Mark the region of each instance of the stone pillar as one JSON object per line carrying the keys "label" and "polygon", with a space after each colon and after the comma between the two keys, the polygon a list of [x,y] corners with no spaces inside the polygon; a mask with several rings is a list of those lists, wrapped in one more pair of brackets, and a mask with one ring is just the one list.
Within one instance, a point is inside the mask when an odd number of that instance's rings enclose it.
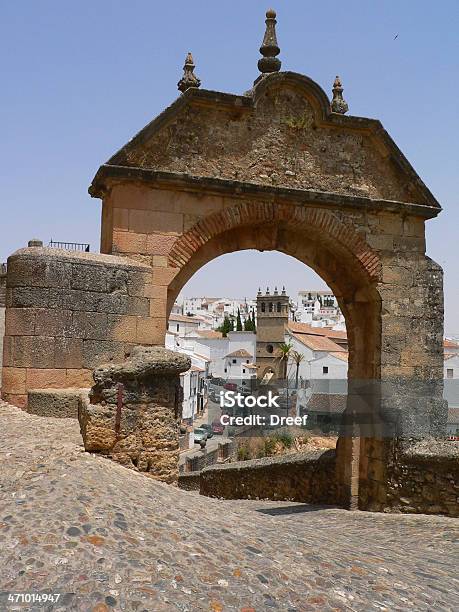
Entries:
{"label": "stone pillar", "polygon": [[400,457],[411,449],[418,441],[444,438],[446,431],[447,407],[443,394],[443,276],[440,266],[424,255],[422,251],[387,253],[383,259],[383,281],[378,288],[381,298],[381,375],[379,383],[375,380],[375,402],[374,419],[364,431],[360,451],[360,477],[359,508],[367,510],[383,510],[391,506],[388,467],[396,456]]}
{"label": "stone pillar", "polygon": [[[91,389],[89,402],[81,402],[78,416],[85,450],[103,454],[126,466],[168,483],[176,483],[178,478],[179,434],[182,395],[179,374],[190,368],[190,360],[187,356],[158,347],[135,347],[129,360],[122,363],[109,363],[94,370],[95,385]],[[121,392],[121,406],[119,407],[119,394]]]}

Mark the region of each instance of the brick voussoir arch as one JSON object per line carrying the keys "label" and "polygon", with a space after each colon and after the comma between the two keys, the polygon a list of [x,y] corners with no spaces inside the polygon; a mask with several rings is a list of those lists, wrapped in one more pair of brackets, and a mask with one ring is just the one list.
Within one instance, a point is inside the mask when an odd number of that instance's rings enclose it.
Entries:
{"label": "brick voussoir arch", "polygon": [[310,209],[293,204],[269,202],[243,202],[213,214],[200,220],[174,243],[168,258],[170,267],[182,268],[207,242],[223,233],[239,227],[277,222],[285,222],[291,224],[297,229],[313,228],[343,246],[355,256],[372,280],[379,280],[381,267],[380,258],[371,248],[362,237],[357,234],[353,228],[339,220],[333,213],[327,210]]}

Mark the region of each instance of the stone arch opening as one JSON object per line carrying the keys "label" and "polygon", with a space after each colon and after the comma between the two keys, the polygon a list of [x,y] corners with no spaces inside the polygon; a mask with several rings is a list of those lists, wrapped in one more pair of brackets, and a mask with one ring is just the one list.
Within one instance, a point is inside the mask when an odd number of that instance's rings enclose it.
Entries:
{"label": "stone arch opening", "polygon": [[198,223],[177,241],[169,256],[169,265],[175,269],[175,275],[168,287],[167,298],[167,318],[175,300],[186,283],[200,268],[220,255],[249,249],[275,251],[290,255],[315,271],[335,294],[346,321],[349,341],[349,378],[376,379],[380,377],[381,355],[381,301],[377,288],[380,265],[379,258],[359,236],[328,211],[318,218],[299,207],[284,208],[254,207],[251,211],[247,206],[245,215],[239,213],[245,209],[241,206],[234,210],[227,210],[208,218],[206,223]]}
{"label": "stone arch opening", "polygon": [[[167,302],[167,318],[175,300],[188,280],[203,266],[221,255],[252,249],[263,251],[277,251],[297,259],[316,272],[334,293],[346,322],[349,355],[348,380],[379,380],[381,376],[381,298],[377,287],[380,277],[380,259],[357,233],[339,220],[338,216],[325,210],[320,215],[310,214],[310,210],[294,206],[290,207],[255,206],[251,209],[242,205],[233,210],[229,209],[208,218],[206,223],[198,223],[180,238],[173,247],[169,256],[168,263],[176,272],[168,287]],[[365,480],[367,475],[360,463],[360,456],[365,454],[366,441],[354,428],[353,435],[346,434],[340,437],[337,444],[336,477],[339,498],[347,505],[357,504],[359,484],[361,479]],[[352,413],[353,398],[348,396],[348,407],[345,412]]]}

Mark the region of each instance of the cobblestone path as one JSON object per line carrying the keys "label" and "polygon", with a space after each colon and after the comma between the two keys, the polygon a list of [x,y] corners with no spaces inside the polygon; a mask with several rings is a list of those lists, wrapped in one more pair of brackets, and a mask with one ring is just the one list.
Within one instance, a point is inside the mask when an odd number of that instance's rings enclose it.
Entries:
{"label": "cobblestone path", "polygon": [[[402,610],[429,611],[458,610],[458,550],[459,520],[438,517],[387,515],[319,508],[284,502],[231,501],[209,499],[155,481],[83,451],[76,421],[31,416],[2,403],[0,407],[1,454],[0,497],[0,591],[16,593],[49,591],[62,594],[57,604],[44,609],[103,612],[111,610],[186,611],[353,610]],[[2,595],[0,610],[44,610],[40,606],[12,604]]]}

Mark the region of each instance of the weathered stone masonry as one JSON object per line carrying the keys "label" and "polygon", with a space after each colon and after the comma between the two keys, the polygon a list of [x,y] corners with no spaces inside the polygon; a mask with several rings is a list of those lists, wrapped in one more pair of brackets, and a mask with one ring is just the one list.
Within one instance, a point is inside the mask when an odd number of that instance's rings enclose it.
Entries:
{"label": "weathered stone masonry", "polygon": [[86,450],[107,455],[114,460],[132,469],[147,473],[157,479],[174,484],[178,478],[179,438],[179,424],[181,416],[182,395],[179,374],[191,366],[190,358],[159,347],[135,347],[130,358],[123,363],[102,365],[94,371],[95,383],[90,392],[89,401],[81,401],[78,417]]}
{"label": "weathered stone masonry", "polygon": [[111,360],[121,361],[129,354],[133,345],[148,341],[150,302],[148,295],[151,290],[151,271],[149,267],[128,259],[110,256],[68,252],[49,248],[31,247],[18,251],[9,258],[8,265],[2,394],[4,399],[25,408],[28,390],[46,388],[89,387],[93,384],[92,370],[103,362]]}

